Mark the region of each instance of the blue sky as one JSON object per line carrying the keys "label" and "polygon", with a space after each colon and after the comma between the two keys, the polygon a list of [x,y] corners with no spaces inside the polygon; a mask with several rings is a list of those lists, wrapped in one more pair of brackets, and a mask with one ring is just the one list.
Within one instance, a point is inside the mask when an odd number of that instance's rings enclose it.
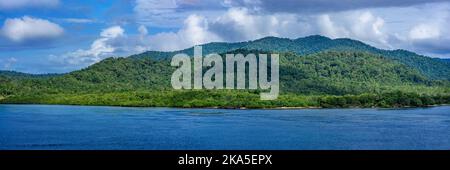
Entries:
{"label": "blue sky", "polygon": [[450,2],[439,0],[362,0],[322,1],[310,0],[190,0],[89,0],[68,1],[64,0],[0,0],[0,70],[11,70],[32,73],[56,73],[67,72],[83,68],[110,56],[125,56],[150,50],[172,51],[182,49],[197,44],[219,41],[231,42],[252,40],[268,36],[295,38],[318,34],[334,38],[353,38],[382,49],[405,49],[433,57],[450,58]]}

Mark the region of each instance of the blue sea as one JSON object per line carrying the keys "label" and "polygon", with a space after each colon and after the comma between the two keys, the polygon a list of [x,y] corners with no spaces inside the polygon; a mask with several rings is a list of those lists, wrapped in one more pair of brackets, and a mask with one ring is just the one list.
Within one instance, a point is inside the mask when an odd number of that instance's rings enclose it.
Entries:
{"label": "blue sea", "polygon": [[92,149],[123,150],[251,150],[360,150],[374,149],[378,150],[393,149],[397,150],[450,149],[450,106],[444,106],[424,108],[389,109],[308,109],[286,110],[247,110],[213,109],[149,108],[47,105],[0,105],[0,150],[7,150],[67,150],[88,150]]}

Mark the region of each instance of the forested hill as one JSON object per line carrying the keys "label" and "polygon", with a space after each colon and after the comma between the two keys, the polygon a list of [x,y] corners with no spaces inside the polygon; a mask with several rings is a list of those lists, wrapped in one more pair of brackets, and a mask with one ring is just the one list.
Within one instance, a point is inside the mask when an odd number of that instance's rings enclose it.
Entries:
{"label": "forested hill", "polygon": [[[346,38],[332,39],[318,35],[311,36],[295,39],[271,37],[267,37],[253,41],[233,43],[210,43],[202,45],[203,49],[203,54],[216,53],[222,53],[238,49],[257,50],[279,52],[293,52],[299,55],[306,55],[329,50],[338,51],[360,51],[378,54],[415,68],[425,75],[433,79],[441,79],[450,80],[450,62],[445,62],[440,59],[427,57],[405,50],[384,50],[376,48],[359,41]],[[130,56],[134,58],[151,57],[156,59],[169,58],[178,53],[185,53],[192,56],[193,48],[190,48],[178,51],[168,52],[149,51],[141,54]]]}
{"label": "forested hill", "polygon": [[[266,53],[277,50],[280,54],[280,98],[275,101],[259,101],[259,90],[241,90],[237,91],[221,90],[204,91],[189,90],[175,91],[170,84],[170,77],[175,68],[170,66],[171,55],[179,52],[149,52],[124,58],[109,58],[84,69],[65,74],[35,75],[13,72],[0,72],[0,103],[34,103],[57,104],[106,105],[135,106],[210,107],[297,107],[301,106],[324,107],[348,107],[352,106],[367,107],[421,106],[435,104],[450,103],[450,74],[446,74],[450,68],[449,63],[439,59],[433,59],[402,50],[388,51],[377,49],[357,41],[346,39],[337,39],[333,40],[320,36],[312,36],[294,40],[270,37],[249,42],[235,43],[209,43],[204,46],[204,54],[215,52],[220,54],[229,53]],[[182,51],[192,55],[193,48]]]}

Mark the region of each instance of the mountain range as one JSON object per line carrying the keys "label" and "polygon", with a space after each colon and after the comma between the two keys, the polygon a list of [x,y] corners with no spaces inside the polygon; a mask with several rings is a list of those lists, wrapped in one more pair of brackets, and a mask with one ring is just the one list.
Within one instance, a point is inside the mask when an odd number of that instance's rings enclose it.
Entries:
{"label": "mountain range", "polygon": [[103,105],[136,106],[204,107],[354,107],[377,107],[420,106],[450,103],[450,62],[444,59],[432,58],[404,50],[385,50],[376,48],[359,41],[345,38],[333,39],[317,35],[294,39],[267,37],[252,41],[232,43],[223,43],[219,42],[203,44],[203,55],[214,53],[222,54],[227,53],[280,53],[280,91],[282,95],[275,101],[258,101],[259,90],[242,90],[238,91],[222,90],[185,90],[179,91],[171,89],[170,82],[170,77],[175,68],[170,66],[171,57],[178,53],[185,53],[192,56],[193,48],[169,52],[149,51],[127,57],[108,58],[83,69],[64,74],[35,75],[8,71],[0,71],[0,103],[25,103]]}
{"label": "mountain range", "polygon": [[[439,79],[443,78],[449,80],[450,76],[450,70],[448,62],[444,62],[447,60],[436,58],[432,58],[414,53],[406,50],[384,50],[376,48],[359,41],[346,38],[330,39],[330,38],[318,35],[311,36],[295,39],[272,37],[267,37],[253,41],[233,43],[210,43],[202,45],[204,54],[215,53],[223,53],[239,49],[268,51],[279,52],[293,52],[299,55],[306,55],[326,51],[355,51],[368,52],[374,54],[385,56],[387,58],[398,61],[408,66],[414,67],[426,75],[432,78]],[[167,52],[150,51],[140,54],[130,56],[133,58],[147,57],[160,58],[169,58],[178,53],[185,53],[192,56],[193,52],[193,47],[179,51]]]}

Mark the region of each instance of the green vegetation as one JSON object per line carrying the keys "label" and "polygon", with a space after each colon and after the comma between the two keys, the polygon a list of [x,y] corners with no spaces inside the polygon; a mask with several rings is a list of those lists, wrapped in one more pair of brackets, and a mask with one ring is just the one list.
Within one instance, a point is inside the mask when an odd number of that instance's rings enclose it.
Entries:
{"label": "green vegetation", "polygon": [[425,94],[409,93],[398,91],[388,93],[374,94],[347,95],[341,96],[319,95],[318,96],[312,95],[298,95],[286,94],[279,96],[279,100],[269,101],[264,101],[259,99],[259,93],[250,91],[240,91],[240,92],[221,90],[207,91],[200,91],[190,90],[188,91],[140,91],[130,92],[100,93],[94,94],[90,93],[82,94],[49,94],[39,95],[35,94],[28,96],[15,96],[4,99],[3,103],[25,104],[23,103],[42,104],[56,104],[79,105],[96,105],[119,106],[150,107],[206,107],[229,108],[268,108],[291,107],[338,107],[342,108],[349,107],[402,107],[409,106],[418,107],[441,104],[448,104],[450,101],[450,95],[431,95]]}
{"label": "green vegetation", "polygon": [[[299,107],[389,107],[424,106],[450,103],[450,62],[438,59],[433,59],[402,50],[389,51],[377,49],[357,41],[346,39],[330,39],[320,36],[312,36],[294,40],[269,37],[249,42],[235,43],[212,43],[204,45],[204,55],[212,52],[225,53],[269,53],[273,51],[280,53],[280,88],[281,94],[277,100],[271,101],[260,101],[259,96],[260,90],[172,90],[170,83],[170,76],[176,68],[170,67],[170,60],[173,55],[179,52],[157,52],[153,51],[124,58],[109,58],[84,69],[65,74],[35,75],[13,72],[0,72],[0,103],[29,103],[52,104],[91,105],[191,107],[252,108]],[[191,54],[193,48],[180,51]]]}
{"label": "green vegetation", "polygon": [[[286,38],[268,37],[253,41],[234,43],[210,43],[202,45],[204,54],[215,53],[224,53],[226,52],[240,49],[249,50],[270,51],[282,53],[287,52],[291,52],[300,55],[307,55],[327,51],[341,51],[345,52],[352,51],[367,52],[372,54],[381,55],[389,59],[393,60],[415,69],[424,75],[432,79],[441,79],[450,80],[450,62],[441,59],[437,59],[424,56],[404,50],[386,50],[378,49],[358,41],[346,38],[332,39],[318,35],[309,36],[292,40]],[[150,57],[156,59],[169,59],[174,55],[178,53],[185,53],[192,56],[193,52],[193,48],[187,48],[189,49],[171,52],[159,52],[151,51],[136,55],[131,56],[131,58],[143,58]]]}

